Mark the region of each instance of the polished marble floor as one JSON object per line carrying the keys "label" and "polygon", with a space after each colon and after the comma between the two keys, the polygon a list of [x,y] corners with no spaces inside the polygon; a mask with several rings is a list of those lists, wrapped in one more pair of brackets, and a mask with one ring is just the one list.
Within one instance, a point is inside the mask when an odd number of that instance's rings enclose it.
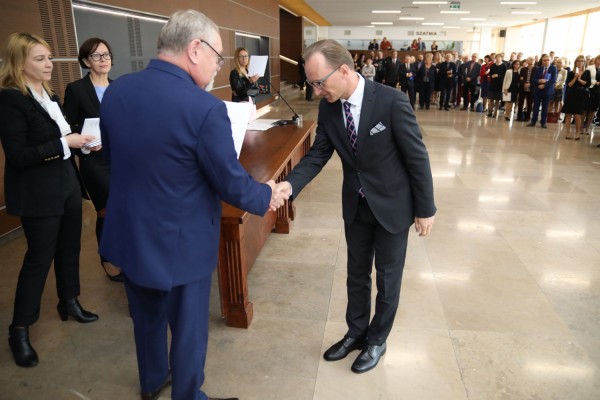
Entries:
{"label": "polished marble floor", "polygon": [[[359,376],[349,370],[356,353],[339,362],[327,363],[321,353],[345,333],[344,311],[345,307],[346,250],[341,215],[341,164],[336,156],[297,199],[297,219],[290,235],[271,235],[249,276],[249,291],[256,315],[249,330],[227,328],[220,318],[216,281],[213,286],[209,349],[204,390],[212,396],[238,396],[243,400],[598,400],[600,396],[600,150],[600,128],[579,142],[565,141],[561,124],[549,124],[549,129],[526,128],[523,123],[487,118],[481,113],[429,110],[416,111],[431,159],[438,210],[433,233],[425,239],[411,233],[400,305],[386,354],[377,368]],[[31,339],[40,356],[40,365],[30,370],[14,366],[6,340],[16,279],[25,247],[23,236],[0,245],[2,272],[0,294],[0,400],[137,399],[138,385],[132,326],[122,285],[107,281],[97,261],[92,206],[85,203],[81,264],[82,304],[101,315],[98,322],[87,325],[61,322],[56,312],[54,278],[51,273],[44,293],[41,320],[31,330]],[[316,118],[318,102],[304,102],[299,91],[288,87],[284,92],[293,106],[307,120]],[[290,117],[289,110],[277,101],[268,117]],[[161,399],[170,399],[168,390]]]}

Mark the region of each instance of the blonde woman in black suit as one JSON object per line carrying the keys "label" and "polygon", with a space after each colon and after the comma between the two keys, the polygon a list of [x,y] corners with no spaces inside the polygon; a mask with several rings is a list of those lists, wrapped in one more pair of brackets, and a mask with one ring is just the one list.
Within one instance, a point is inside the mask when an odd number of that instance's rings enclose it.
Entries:
{"label": "blonde woman in black suit", "polygon": [[259,92],[259,88],[257,83],[259,75],[249,76],[249,69],[250,57],[248,51],[244,48],[236,48],[234,55],[234,64],[235,68],[230,72],[230,84],[232,91],[232,102],[241,102],[246,101],[255,103],[255,98]]}
{"label": "blonde woman in black suit", "polygon": [[[42,295],[48,273],[53,262],[59,301],[57,309],[63,322],[72,317],[81,323],[94,322],[98,316],[82,308],[77,299],[80,293],[79,269],[80,243],[82,220],[82,192],[77,170],[70,149],[80,149],[93,140],[95,136],[73,134],[60,109],[57,96],[52,93],[48,83],[51,79],[53,68],[50,47],[41,37],[27,33],[15,33],[10,35],[3,51],[3,62],[0,68],[0,138],[5,156],[4,188],[7,214],[20,217],[27,244],[27,249],[17,283],[12,322],[9,328],[9,345],[16,364],[22,367],[32,367],[38,364],[38,356],[29,340],[29,327],[39,319]],[[97,146],[89,150],[98,150]]]}
{"label": "blonde woman in black suit", "polygon": [[[81,132],[85,119],[99,117],[100,105],[105,91],[110,84],[109,73],[113,64],[112,52],[109,43],[100,38],[90,38],[83,43],[79,50],[78,60],[82,68],[89,69],[89,73],[83,78],[67,85],[65,93],[64,104],[65,113],[73,132]],[[84,149],[79,155],[80,169],[84,185],[93,203],[97,213],[96,226],[96,234],[98,245],[101,238],[108,196],[110,169],[109,164],[102,151],[90,153]],[[120,269],[101,256],[100,262],[108,278],[113,281],[122,282],[123,278]]]}

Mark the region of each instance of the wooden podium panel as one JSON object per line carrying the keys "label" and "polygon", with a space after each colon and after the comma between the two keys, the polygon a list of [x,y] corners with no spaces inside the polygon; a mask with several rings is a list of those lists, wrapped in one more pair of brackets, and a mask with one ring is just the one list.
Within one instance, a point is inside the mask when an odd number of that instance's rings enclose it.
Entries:
{"label": "wooden podium panel", "polygon": [[[270,211],[263,217],[256,216],[223,202],[218,271],[222,317],[226,319],[226,325],[233,327],[248,328],[253,318],[253,306],[248,297],[247,276],[269,234],[273,231],[280,233],[289,233],[295,211],[292,201],[287,201],[276,213]],[[247,131],[240,155],[240,162],[254,179],[262,183],[274,178],[276,182],[283,180],[310,148],[311,133],[317,125],[314,121],[305,121],[299,125],[289,125],[274,127],[266,131]]]}

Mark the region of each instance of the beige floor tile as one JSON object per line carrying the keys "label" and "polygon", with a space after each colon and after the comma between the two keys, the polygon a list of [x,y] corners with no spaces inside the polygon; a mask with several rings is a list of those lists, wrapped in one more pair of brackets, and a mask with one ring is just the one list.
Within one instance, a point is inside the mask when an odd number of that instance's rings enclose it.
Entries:
{"label": "beige floor tile", "polygon": [[[356,374],[349,370],[354,360],[358,355],[358,351],[353,352],[345,359],[335,362],[320,361],[314,400],[343,400],[348,399],[385,400],[411,399],[468,400],[466,395],[455,360],[453,349],[447,331],[443,330],[414,330],[395,328],[388,339],[387,351],[376,368],[363,374]],[[344,323],[329,322],[326,327],[322,352],[342,337],[346,328]]]}
{"label": "beige floor tile", "polygon": [[585,352],[573,337],[565,336],[527,335],[511,333],[450,331],[452,340],[464,384],[469,395],[469,400],[512,400],[533,399],[556,400],[572,399],[583,400],[596,400],[600,389],[599,370],[597,365],[590,361]]}

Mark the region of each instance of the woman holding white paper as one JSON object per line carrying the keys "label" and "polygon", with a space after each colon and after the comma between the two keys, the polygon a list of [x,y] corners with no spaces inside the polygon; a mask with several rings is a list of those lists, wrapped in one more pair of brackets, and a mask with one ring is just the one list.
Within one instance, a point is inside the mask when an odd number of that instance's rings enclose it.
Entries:
{"label": "woman holding white paper", "polygon": [[506,121],[510,121],[513,111],[513,106],[517,99],[518,92],[519,78],[520,60],[516,60],[511,63],[511,68],[507,70],[503,82],[502,91],[503,95],[503,99],[505,103],[505,110],[504,117]]}
{"label": "woman holding white paper", "polygon": [[[79,50],[78,58],[81,68],[89,69],[89,73],[83,78],[67,85],[64,100],[64,107],[67,119],[73,132],[81,132],[86,119],[99,118],[100,106],[103,96],[111,81],[108,76],[113,63],[112,52],[109,43],[100,38],[90,38],[83,43]],[[110,169],[109,164],[101,151],[90,153],[84,149],[79,156],[79,165],[85,189],[93,203],[97,213],[96,226],[96,237],[99,245],[106,211],[105,208],[108,197]],[[100,255],[100,262],[108,278],[113,281],[122,282],[123,278],[120,269],[112,264]]]}
{"label": "woman holding white paper", "polygon": [[255,103],[255,98],[258,94],[259,90],[257,82],[259,78],[258,74],[250,76],[248,71],[250,60],[249,52],[244,48],[236,48],[234,55],[234,68],[230,73],[230,84],[232,91],[232,102],[238,102],[247,101]]}
{"label": "woman holding white paper", "polygon": [[27,243],[27,248],[17,282],[12,322],[9,328],[9,345],[16,364],[22,367],[32,367],[38,365],[38,356],[29,340],[29,327],[39,319],[42,295],[48,273],[53,261],[59,302],[56,309],[64,322],[71,317],[81,323],[93,322],[98,319],[97,315],[83,309],[78,300],[80,294],[79,265],[82,218],[81,186],[70,149],[80,149],[93,140],[94,136],[73,134],[62,114],[57,96],[53,94],[48,83],[51,79],[53,68],[49,44],[38,36],[27,33],[15,33],[9,36],[3,52],[3,61],[0,68],[0,138],[6,159],[5,164],[4,189],[7,213],[20,218]]}
{"label": "woman holding white paper", "polygon": [[[589,96],[588,88],[591,83],[591,78],[590,71],[586,70],[585,59],[584,55],[578,55],[574,63],[573,70],[568,72],[566,82],[568,89],[566,94],[562,112],[565,113],[565,128],[566,132],[565,137],[566,140],[580,140],[583,118]],[[574,137],[570,135],[572,117],[574,117],[576,130]]]}

